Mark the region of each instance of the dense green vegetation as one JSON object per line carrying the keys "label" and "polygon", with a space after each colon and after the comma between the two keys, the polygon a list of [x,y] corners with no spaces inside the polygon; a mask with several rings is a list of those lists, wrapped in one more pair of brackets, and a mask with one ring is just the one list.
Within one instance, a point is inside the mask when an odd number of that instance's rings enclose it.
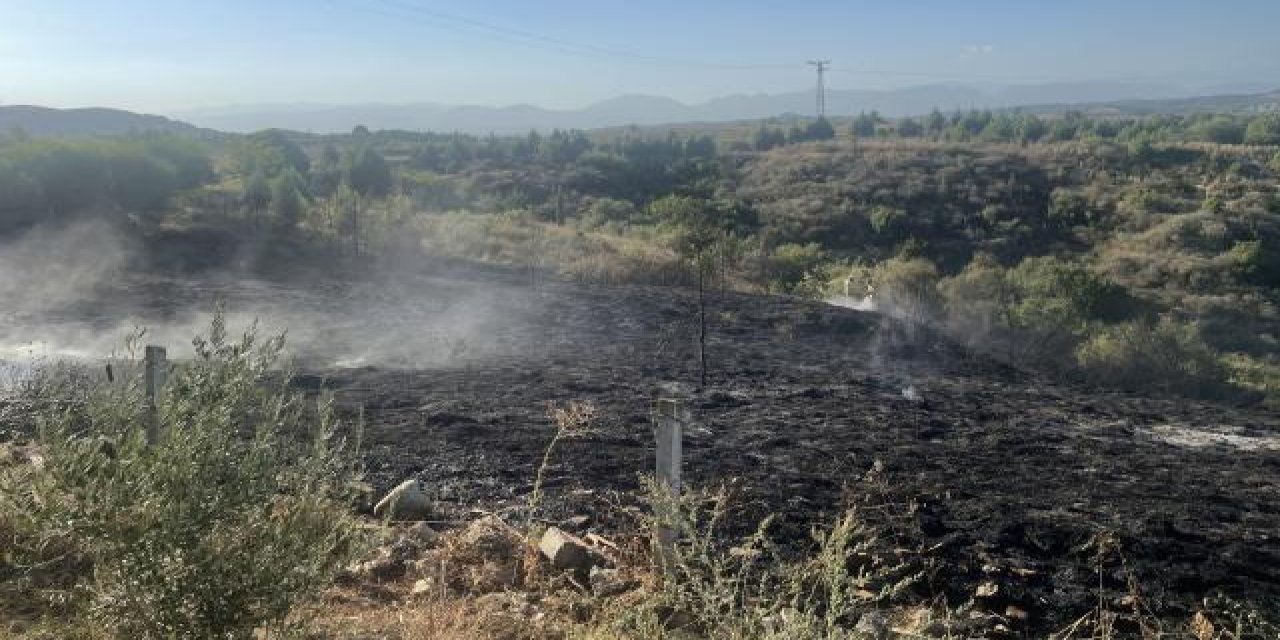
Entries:
{"label": "dense green vegetation", "polygon": [[35,624],[28,637],[161,639],[279,637],[295,607],[331,584],[336,574],[363,550],[364,530],[351,510],[360,478],[351,451],[337,433],[329,404],[311,405],[280,382],[268,383],[267,374],[282,349],[282,337],[260,341],[250,332],[239,338],[228,335],[219,316],[207,337],[195,339],[196,357],[178,368],[150,410],[137,375],[115,383],[88,384],[57,372],[32,387],[39,465],[12,464],[9,448],[0,462],[0,534],[6,542],[0,554],[0,614],[22,613]]}
{"label": "dense green vegetation", "polygon": [[881,308],[944,328],[978,348],[1013,362],[1117,386],[1238,399],[1279,398],[1280,116],[1164,116],[1140,119],[1043,118],[1021,113],[968,112],[889,121],[870,113],[838,125],[821,120],[767,123],[725,132],[564,131],[509,137],[357,130],[328,137],[269,130],[206,148],[164,137],[48,142],[0,141],[0,226],[13,229],[87,213],[114,217],[141,234],[151,229],[218,229],[263,249],[294,255],[299,247],[357,256],[416,251],[511,263],[592,283],[693,284],[711,278],[717,286],[821,296],[872,291]]}
{"label": "dense green vegetation", "polygon": [[13,141],[0,145],[0,228],[12,228],[42,222],[64,219],[89,212],[109,216],[156,214],[165,209],[171,197],[211,181],[214,175],[208,152],[193,142],[174,137],[155,137],[67,141]]}

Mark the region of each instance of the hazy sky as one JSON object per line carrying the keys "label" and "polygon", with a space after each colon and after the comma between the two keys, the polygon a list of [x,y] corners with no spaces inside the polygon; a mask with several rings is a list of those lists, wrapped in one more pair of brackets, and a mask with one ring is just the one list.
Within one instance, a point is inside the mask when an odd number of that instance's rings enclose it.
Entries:
{"label": "hazy sky", "polygon": [[100,105],[161,112],[240,103],[359,102],[531,103],[552,107],[574,107],[625,93],[649,93],[695,102],[724,94],[789,91],[811,87],[813,73],[803,62],[815,56],[834,60],[829,85],[835,88],[883,88],[945,81],[1020,84],[1066,80],[1151,80],[1196,85],[1249,82],[1280,83],[1280,0],[914,0],[910,2],[742,0],[467,0],[0,0],[0,102],[71,106]]}

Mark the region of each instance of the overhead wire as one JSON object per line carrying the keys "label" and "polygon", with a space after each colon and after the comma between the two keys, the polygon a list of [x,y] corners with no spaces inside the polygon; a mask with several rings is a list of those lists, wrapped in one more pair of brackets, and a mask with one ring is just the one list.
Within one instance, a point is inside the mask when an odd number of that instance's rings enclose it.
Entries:
{"label": "overhead wire", "polygon": [[[670,67],[693,67],[724,70],[759,71],[790,70],[804,68],[803,59],[794,64],[747,62],[731,62],[652,55],[556,37],[523,29],[514,28],[428,8],[409,0],[338,0],[357,9],[437,29],[563,54],[598,60],[603,56],[630,63]],[[1062,80],[1046,76],[950,73],[920,72],[878,68],[844,68],[832,65],[830,72],[848,75],[946,80],[993,81],[1038,81],[1049,82]]]}

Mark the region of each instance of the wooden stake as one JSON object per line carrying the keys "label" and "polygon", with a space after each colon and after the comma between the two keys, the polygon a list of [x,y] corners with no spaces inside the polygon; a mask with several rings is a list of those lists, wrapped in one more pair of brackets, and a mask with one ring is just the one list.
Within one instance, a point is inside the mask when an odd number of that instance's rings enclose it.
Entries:
{"label": "wooden stake", "polygon": [[674,569],[674,546],[677,536],[673,520],[678,514],[674,512],[682,489],[682,442],[684,429],[689,420],[689,410],[676,400],[659,400],[654,406],[656,445],[656,482],[660,495],[654,512],[659,524],[655,530],[655,546],[658,562],[667,574]]}

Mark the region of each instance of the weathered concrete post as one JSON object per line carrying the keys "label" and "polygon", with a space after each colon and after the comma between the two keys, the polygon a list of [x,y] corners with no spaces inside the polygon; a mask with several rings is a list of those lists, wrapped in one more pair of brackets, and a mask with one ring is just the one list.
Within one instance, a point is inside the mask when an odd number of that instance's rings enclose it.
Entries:
{"label": "weathered concrete post", "polygon": [[688,409],[677,400],[661,400],[655,403],[654,412],[656,443],[656,481],[659,494],[655,512],[658,526],[655,531],[655,548],[658,562],[668,574],[674,569],[674,545],[677,536],[674,519],[678,517],[678,501],[682,488],[682,442],[684,429],[690,418]]}
{"label": "weathered concrete post", "polygon": [[164,386],[167,364],[167,356],[165,347],[147,345],[145,349],[144,366],[144,382],[146,401],[146,435],[148,446],[152,446],[158,442],[159,434],[159,420],[157,406],[157,400],[160,389]]}

